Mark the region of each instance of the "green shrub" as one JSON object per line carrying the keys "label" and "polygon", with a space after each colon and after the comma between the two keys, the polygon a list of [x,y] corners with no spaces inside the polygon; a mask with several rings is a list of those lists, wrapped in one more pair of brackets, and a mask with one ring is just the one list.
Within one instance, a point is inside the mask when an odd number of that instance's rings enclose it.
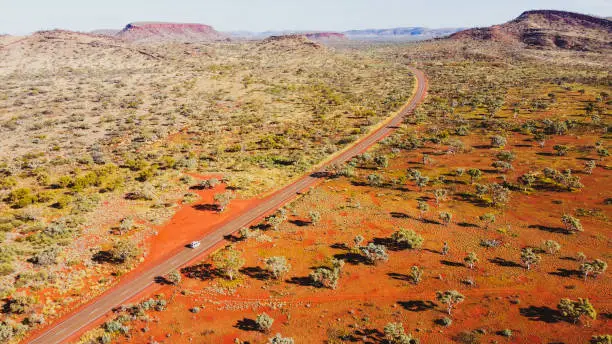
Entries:
{"label": "green shrub", "polygon": [[37,202],[37,196],[33,193],[31,189],[26,187],[27,188],[19,188],[14,190],[10,192],[5,201],[15,208],[22,208]]}

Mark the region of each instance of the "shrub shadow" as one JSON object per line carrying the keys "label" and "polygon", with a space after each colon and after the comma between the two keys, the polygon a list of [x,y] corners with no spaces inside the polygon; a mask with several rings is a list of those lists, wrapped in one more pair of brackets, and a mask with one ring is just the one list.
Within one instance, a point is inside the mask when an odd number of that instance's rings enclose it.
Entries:
{"label": "shrub shadow", "polygon": [[532,321],[541,321],[547,323],[557,323],[563,320],[562,314],[558,311],[545,306],[540,307],[534,306],[524,308],[520,308],[520,314],[523,316],[528,318]]}

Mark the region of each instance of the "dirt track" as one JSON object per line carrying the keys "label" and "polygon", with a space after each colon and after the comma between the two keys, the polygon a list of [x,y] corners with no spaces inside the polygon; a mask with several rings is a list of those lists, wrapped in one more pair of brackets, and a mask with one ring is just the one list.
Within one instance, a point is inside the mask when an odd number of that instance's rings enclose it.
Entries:
{"label": "dirt track", "polygon": [[272,194],[256,206],[246,211],[221,225],[207,236],[201,239],[201,245],[196,249],[185,249],[169,257],[163,263],[144,271],[139,275],[122,282],[60,322],[51,326],[28,343],[47,344],[60,343],[64,342],[89,324],[103,316],[113,308],[123,303],[154,283],[155,277],[162,276],[171,271],[185,265],[203,255],[211,248],[223,240],[224,236],[228,235],[274,211],[295,197],[299,193],[321,180],[316,175],[324,171],[326,166],[333,164],[340,164],[363,152],[377,142],[389,135],[418,104],[426,95],[426,79],[424,73],[415,69],[411,69],[417,80],[416,91],[412,98],[402,109],[398,114],[378,129],[327,161],[327,163],[280,190]]}

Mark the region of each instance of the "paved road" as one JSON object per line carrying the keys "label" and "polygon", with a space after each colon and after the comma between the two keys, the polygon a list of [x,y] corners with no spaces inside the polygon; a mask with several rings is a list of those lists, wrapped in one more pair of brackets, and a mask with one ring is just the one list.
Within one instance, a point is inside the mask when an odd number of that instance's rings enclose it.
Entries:
{"label": "paved road", "polygon": [[418,104],[425,97],[426,87],[426,79],[424,73],[415,69],[411,69],[417,80],[417,90],[410,102],[393,118],[389,122],[333,158],[329,162],[312,173],[301,178],[270,196],[258,205],[244,212],[240,215],[226,222],[205,237],[201,239],[201,245],[196,249],[185,249],[170,257],[164,262],[145,271],[140,275],[130,278],[114,287],[71,316],[51,327],[29,342],[33,344],[48,344],[61,343],[89,324],[142,291],[154,282],[155,277],[164,275],[170,271],[177,269],[202,255],[208,250],[223,240],[224,236],[233,233],[265,215],[272,212],[294,198],[300,192],[315,184],[321,179],[314,176],[318,172],[323,172],[326,166],[342,163],[363,152],[375,143],[389,135]]}

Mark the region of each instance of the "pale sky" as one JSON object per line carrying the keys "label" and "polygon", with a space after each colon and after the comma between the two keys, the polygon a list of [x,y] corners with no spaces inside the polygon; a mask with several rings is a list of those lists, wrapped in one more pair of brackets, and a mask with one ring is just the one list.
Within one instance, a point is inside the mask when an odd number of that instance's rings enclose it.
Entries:
{"label": "pale sky", "polygon": [[612,0],[416,0],[250,0],[75,0],[0,0],[0,33],[25,34],[39,30],[58,28],[81,31],[110,28],[119,29],[132,21],[161,21],[205,23],[220,31],[246,30],[251,31],[282,30],[318,30],[341,31],[352,29],[422,26],[431,28],[487,26],[504,22],[514,18],[524,11],[532,9],[552,9],[565,10],[601,16],[612,16]]}

